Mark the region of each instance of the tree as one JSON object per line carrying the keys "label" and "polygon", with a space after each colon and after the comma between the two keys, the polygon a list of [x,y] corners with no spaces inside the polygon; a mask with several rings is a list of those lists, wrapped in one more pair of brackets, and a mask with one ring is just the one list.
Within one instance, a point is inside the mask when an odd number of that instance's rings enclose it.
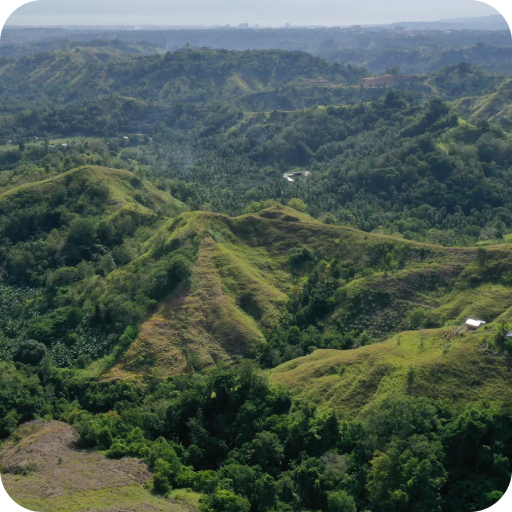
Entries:
{"label": "tree", "polygon": [[70,224],[69,231],[66,244],[63,251],[67,261],[72,264],[76,264],[83,260],[88,260],[91,256],[91,248],[95,239],[96,231],[94,222],[91,219],[80,218],[73,220]]}
{"label": "tree", "polygon": [[367,486],[370,501],[374,503],[374,511],[379,512],[398,512],[404,510],[408,510],[416,512],[433,512],[441,510],[440,490],[447,480],[447,474],[441,462],[443,455],[443,449],[440,441],[429,441],[426,436],[414,435],[408,440],[396,439],[392,441],[385,452],[376,452],[372,461]]}
{"label": "tree", "polygon": [[216,491],[216,493],[204,499],[200,506],[200,512],[249,512],[251,506],[249,500],[246,498],[238,495],[228,490],[221,489]]}
{"label": "tree", "polygon": [[398,65],[396,65],[392,67],[388,67],[387,66],[385,74],[398,75],[400,74],[400,66]]}
{"label": "tree", "polygon": [[276,434],[264,430],[263,432],[257,433],[255,438],[251,444],[251,460],[255,464],[259,464],[263,468],[268,470],[275,469],[280,467],[284,458],[284,448]]}
{"label": "tree", "polygon": [[409,323],[411,329],[415,329],[424,327],[427,319],[427,312],[426,308],[422,307],[415,307],[409,314]]}
{"label": "tree", "polygon": [[290,207],[300,212],[306,212],[307,210],[307,206],[304,202],[303,200],[297,198],[293,198],[289,200],[288,205]]}
{"label": "tree", "polygon": [[27,340],[22,342],[21,342],[13,356],[13,360],[25,364],[34,365],[38,365],[46,355],[47,350],[45,345],[35,340]]}
{"label": "tree", "polygon": [[157,459],[155,463],[154,473],[153,480],[153,487],[155,491],[162,494],[166,494],[171,488],[170,482],[173,476],[173,473],[171,468],[171,464],[162,459]]}
{"label": "tree", "polygon": [[495,340],[496,344],[500,347],[504,346],[507,340],[507,336],[508,330],[507,324],[503,321],[501,321],[498,325],[498,327],[495,336]]}
{"label": "tree", "polygon": [[330,224],[334,225],[336,223],[336,219],[335,218],[332,214],[329,213],[324,217],[323,222],[326,224]]}
{"label": "tree", "polygon": [[295,470],[295,475],[298,493],[303,503],[307,506],[315,509],[320,507],[322,499],[321,476],[325,469],[325,462],[318,458],[310,457],[306,457]]}
{"label": "tree", "polygon": [[482,247],[477,248],[477,253],[476,257],[478,264],[480,268],[484,268],[489,258],[489,254],[488,250]]}
{"label": "tree", "polygon": [[346,492],[341,490],[328,493],[327,497],[328,507],[328,512],[356,512],[356,507],[354,498],[346,493]]}

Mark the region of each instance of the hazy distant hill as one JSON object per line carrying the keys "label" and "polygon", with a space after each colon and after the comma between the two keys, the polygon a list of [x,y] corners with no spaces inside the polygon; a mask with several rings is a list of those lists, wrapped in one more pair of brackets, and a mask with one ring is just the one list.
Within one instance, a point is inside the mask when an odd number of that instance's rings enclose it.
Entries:
{"label": "hazy distant hill", "polygon": [[436,30],[509,30],[509,27],[505,19],[500,15],[490,15],[492,16],[443,19],[432,22],[402,22],[391,24],[391,26],[398,27],[402,27],[411,30],[423,30],[427,29]]}

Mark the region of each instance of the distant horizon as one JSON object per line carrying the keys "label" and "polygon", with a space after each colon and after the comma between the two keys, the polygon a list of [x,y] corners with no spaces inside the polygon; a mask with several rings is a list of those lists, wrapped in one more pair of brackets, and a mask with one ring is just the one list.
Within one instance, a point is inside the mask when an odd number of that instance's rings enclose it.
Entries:
{"label": "distant horizon", "polygon": [[329,27],[362,25],[373,26],[401,23],[427,23],[476,18],[502,17],[498,11],[487,4],[472,0],[431,0],[428,4],[421,1],[395,0],[390,3],[384,3],[379,0],[365,0],[355,3],[349,0],[189,0],[185,4],[179,0],[147,0],[143,3],[132,0],[89,0],[85,3],[65,0],[38,0],[24,5],[15,11],[7,21],[6,26],[32,27],[117,26],[211,27],[229,25],[233,27],[246,23],[252,27],[256,25],[267,28],[283,27],[287,24],[291,27]]}
{"label": "distant horizon", "polygon": [[501,14],[490,14],[482,16],[461,16],[454,18],[442,18],[435,20],[427,20],[423,19],[415,20],[405,20],[376,23],[335,24],[331,25],[319,24],[302,25],[289,23],[280,25],[270,25],[248,22],[234,23],[219,23],[209,24],[205,23],[189,24],[133,23],[118,23],[116,24],[104,22],[88,23],[64,23],[42,24],[12,24],[6,23],[5,27],[13,29],[21,28],[50,28],[85,27],[108,27],[112,28],[135,27],[142,29],[148,27],[168,28],[172,29],[203,28],[242,28],[239,26],[247,23],[249,28],[258,29],[281,28],[348,28],[356,26],[367,27],[392,26],[392,25],[411,24],[454,23],[468,21],[488,20],[492,18],[505,21]]}

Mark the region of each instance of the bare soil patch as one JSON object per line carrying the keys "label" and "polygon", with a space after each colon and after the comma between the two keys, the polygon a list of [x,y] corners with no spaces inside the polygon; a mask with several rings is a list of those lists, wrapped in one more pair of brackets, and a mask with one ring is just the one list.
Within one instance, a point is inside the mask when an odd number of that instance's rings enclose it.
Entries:
{"label": "bare soil patch", "polygon": [[0,453],[0,460],[2,475],[2,482],[6,490],[15,501],[32,510],[68,510],[72,511],[89,510],[99,510],[113,512],[150,512],[164,510],[179,512],[185,512],[190,509],[159,496],[154,495],[143,485],[153,477],[143,460],[125,458],[118,460],[109,459],[99,453],[86,450],[80,450],[75,447],[76,434],[72,427],[64,423],[55,421],[46,422],[39,420],[24,425],[18,430],[17,434],[5,442]]}

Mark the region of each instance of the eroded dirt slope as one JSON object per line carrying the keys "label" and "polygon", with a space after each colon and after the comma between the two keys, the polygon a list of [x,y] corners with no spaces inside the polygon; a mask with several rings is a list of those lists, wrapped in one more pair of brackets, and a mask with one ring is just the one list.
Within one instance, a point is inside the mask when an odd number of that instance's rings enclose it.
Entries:
{"label": "eroded dirt slope", "polygon": [[52,512],[56,511],[69,512],[93,511],[112,512],[154,512],[158,511],[181,512],[191,512],[195,509],[184,504],[152,494],[144,485],[152,476],[146,465],[140,460],[125,458],[118,460],[109,459],[98,453],[76,449],[74,444],[75,432],[71,426],[57,421],[35,421],[26,424],[20,428],[15,436],[5,442],[0,453],[0,462],[2,470],[2,482],[9,495],[19,504],[30,510],[41,512]]}

